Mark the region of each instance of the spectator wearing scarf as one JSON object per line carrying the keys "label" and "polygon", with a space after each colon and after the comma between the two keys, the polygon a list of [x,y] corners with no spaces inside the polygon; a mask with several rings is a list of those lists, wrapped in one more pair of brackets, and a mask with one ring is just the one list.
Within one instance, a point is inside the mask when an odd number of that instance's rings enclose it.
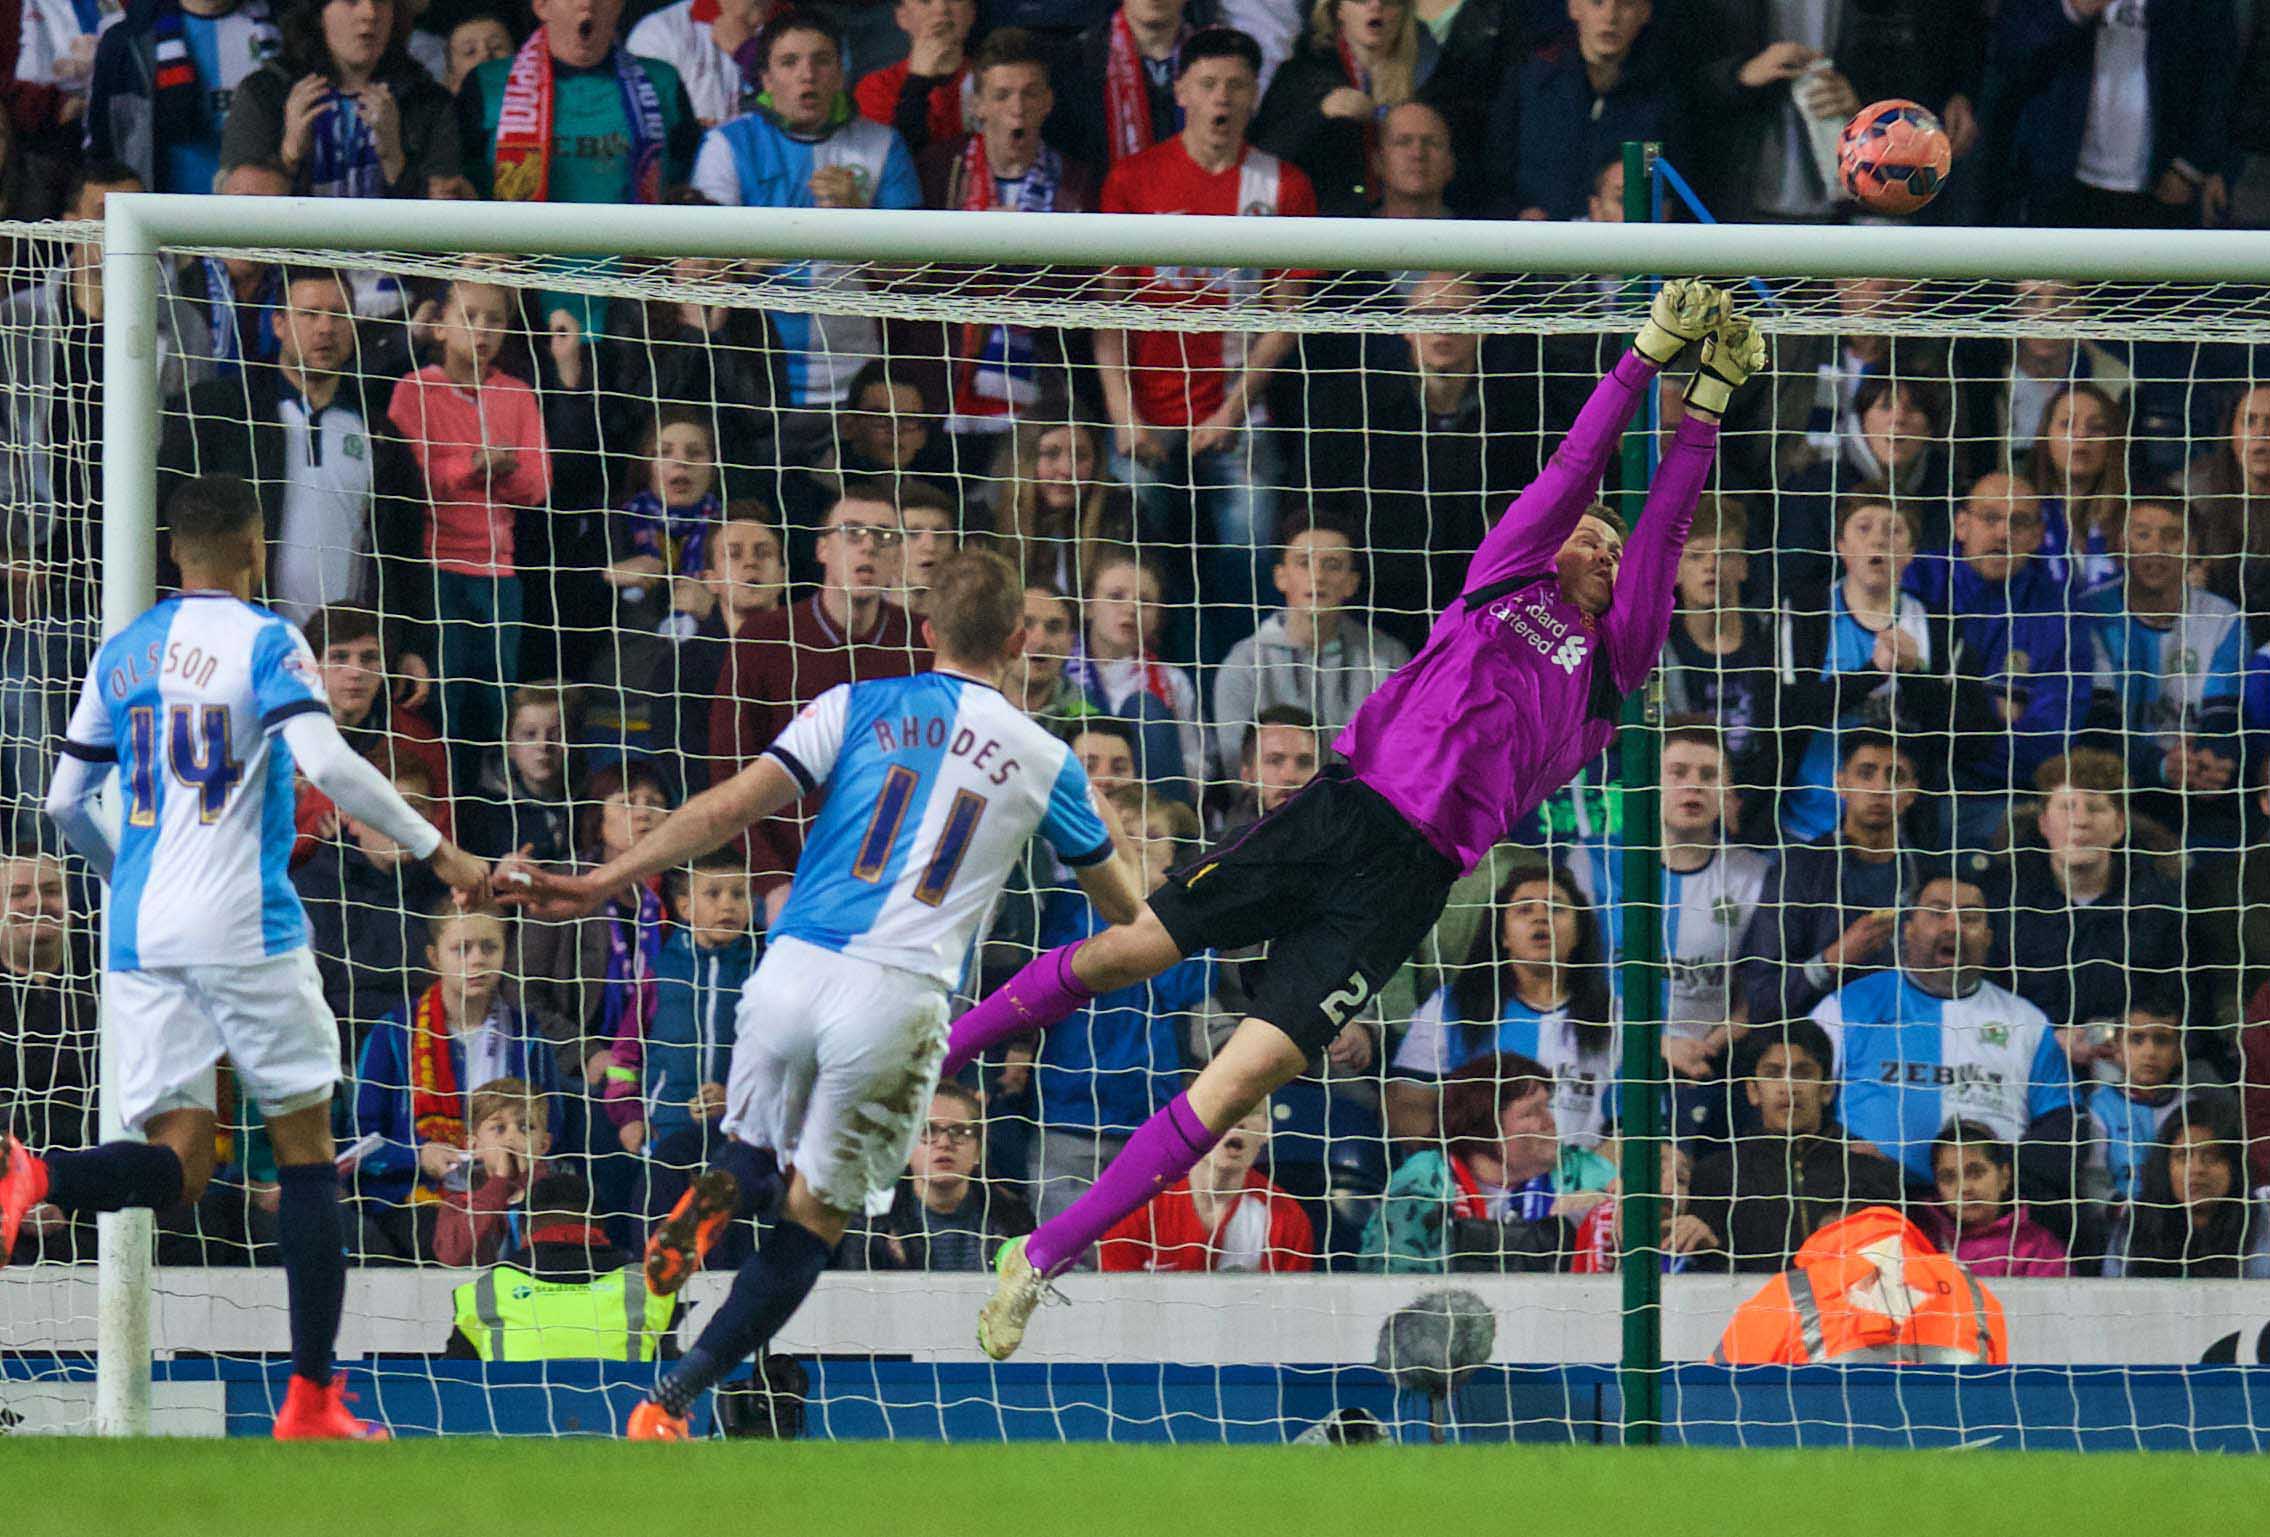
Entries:
{"label": "spectator wearing scarf", "polygon": [[717,429],[706,413],[675,404],[664,407],[642,439],[642,453],[627,477],[629,493],[609,529],[610,563],[604,578],[615,594],[618,624],[625,633],[651,634],[663,631],[678,612],[678,578],[699,582],[707,572],[709,546],[722,511],[716,462]]}
{"label": "spectator wearing scarf", "polygon": [[1445,1079],[1440,1113],[1441,1143],[1417,1150],[1396,1169],[1363,1237],[1361,1268],[1392,1273],[1455,1270],[1549,1271],[1561,1268],[1573,1251],[1570,1225],[1602,1200],[1616,1178],[1616,1168],[1596,1152],[1557,1140],[1550,1103],[1553,1085],[1552,1071],[1530,1058],[1509,1052],[1484,1056]]}
{"label": "spectator wearing scarf", "polygon": [[[404,1007],[393,1010],[372,1030],[358,1061],[354,1118],[358,1144],[351,1150],[360,1196],[392,1206],[432,1203],[464,1182],[463,1163],[439,1174],[435,1166],[451,1160],[431,1149],[466,1149],[470,1090],[498,1078],[521,1079],[543,1096],[552,1096],[559,1079],[551,1056],[501,986],[507,948],[505,922],[491,913],[460,912],[446,902],[431,916],[426,960],[437,979]],[[558,1101],[552,1097],[551,1134],[558,1136]]]}
{"label": "spectator wearing scarf", "polygon": [[[1054,107],[1046,57],[1029,33],[1012,28],[991,33],[972,61],[975,131],[960,140],[934,143],[916,158],[928,207],[974,211],[1079,212],[1093,209],[1095,186],[1091,173],[1046,142],[1042,126]],[[1040,400],[1046,370],[1061,367],[1061,347],[1049,345],[1049,333],[1022,326],[969,324],[957,329],[949,432],[1003,432]]]}
{"label": "spectator wearing scarf", "polygon": [[[377,39],[356,28],[350,8],[339,0],[290,0],[280,17],[282,53],[243,82],[231,103],[220,150],[224,169],[273,161],[290,177],[290,191],[302,195],[355,197],[426,196],[432,180],[458,175],[461,160],[456,113],[451,97],[394,39],[382,8]],[[303,143],[289,132],[294,91],[311,94],[321,101]]]}
{"label": "spectator wearing scarf", "polygon": [[683,85],[671,64],[632,55],[617,40],[621,0],[589,0],[579,15],[569,16],[567,0],[539,0],[538,13],[547,18],[510,60],[491,60],[474,71],[458,95],[459,131],[467,174],[481,195],[501,201],[659,204],[665,187],[685,181],[701,129]]}
{"label": "spectator wearing scarf", "polygon": [[1069,156],[1102,172],[1178,134],[1183,122],[1173,94],[1182,44],[1194,29],[1216,20],[1214,0],[1129,0],[1080,35],[1060,58],[1053,82],[1054,106],[1043,136]]}
{"label": "spectator wearing scarf", "polygon": [[656,558],[665,574],[700,579],[707,571],[707,542],[723,512],[714,490],[687,505],[669,505],[653,490],[641,490],[630,497],[624,506],[631,554]]}
{"label": "spectator wearing scarf", "polygon": [[1304,170],[1315,188],[1320,213],[1355,217],[1368,213],[1380,192],[1377,164],[1378,121],[1386,109],[1423,96],[1440,51],[1430,29],[1417,25],[1411,7],[1396,0],[1367,5],[1361,0],[1317,0],[1311,10],[1309,35],[1274,77],[1251,126],[1251,141]]}
{"label": "spectator wearing scarf", "polygon": [[[651,891],[571,923],[521,925],[515,975],[523,979],[521,995],[541,1034],[555,1045],[561,1075],[580,1073],[594,1099],[604,1091],[613,1038],[628,1014],[643,1008],[651,1018],[654,965],[664,938],[660,900]],[[595,867],[623,851],[669,810],[670,794],[663,775],[649,762],[632,754],[600,765],[576,780],[576,845],[585,867]]]}
{"label": "spectator wearing scarf", "polygon": [[1063,667],[1063,677],[1101,711],[1135,724],[1142,734],[1142,777],[1177,798],[1188,799],[1205,763],[1197,690],[1188,670],[1162,662],[1153,649],[1152,623],[1165,589],[1162,571],[1151,557],[1128,546],[1106,546],[1094,553],[1087,571],[1085,634]]}

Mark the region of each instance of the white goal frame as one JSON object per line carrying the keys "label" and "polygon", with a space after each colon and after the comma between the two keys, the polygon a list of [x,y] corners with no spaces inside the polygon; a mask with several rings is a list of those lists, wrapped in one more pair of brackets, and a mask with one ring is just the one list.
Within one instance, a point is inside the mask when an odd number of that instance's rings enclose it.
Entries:
{"label": "white goal frame", "polygon": [[[2270,286],[2270,232],[1677,225],[1082,214],[1050,217],[993,212],[665,207],[207,196],[144,193],[109,197],[104,217],[103,634],[114,634],[155,601],[158,457],[162,405],[157,347],[161,252],[179,247],[520,256],[707,256],[738,259],[1041,266],[1189,265],[1342,271],[1419,269],[1543,275],[1721,273],[1963,280],[2043,278],[2135,284],[2227,282]],[[101,1218],[95,1431],[108,1435],[146,1434],[150,1415],[150,1213],[130,1210]],[[103,1136],[120,1136],[106,1030],[101,1099]],[[1231,329],[1261,328],[1265,318],[1223,316]]]}

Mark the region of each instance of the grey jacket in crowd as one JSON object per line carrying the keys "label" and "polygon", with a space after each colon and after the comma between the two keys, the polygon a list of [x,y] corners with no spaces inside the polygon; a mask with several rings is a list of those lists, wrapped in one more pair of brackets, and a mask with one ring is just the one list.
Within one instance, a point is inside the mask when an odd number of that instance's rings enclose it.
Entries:
{"label": "grey jacket in crowd", "polygon": [[1262,622],[1255,633],[1234,646],[1218,670],[1213,692],[1216,777],[1236,779],[1246,738],[1260,710],[1286,704],[1308,712],[1329,737],[1345,724],[1367,697],[1411,657],[1403,643],[1379,633],[1350,616],[1343,616],[1338,637],[1318,650],[1296,645],[1289,640],[1285,612],[1281,609]]}

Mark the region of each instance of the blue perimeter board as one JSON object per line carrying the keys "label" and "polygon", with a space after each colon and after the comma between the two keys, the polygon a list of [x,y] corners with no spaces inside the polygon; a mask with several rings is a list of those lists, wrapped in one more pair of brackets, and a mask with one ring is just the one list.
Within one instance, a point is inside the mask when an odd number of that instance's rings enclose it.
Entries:
{"label": "blue perimeter board", "polygon": [[[1280,1444],[1342,1407],[1368,1410],[1402,1440],[1428,1441],[1437,1429],[1454,1441],[1613,1444],[1620,1438],[1617,1371],[1599,1366],[1496,1366],[1474,1372],[1446,1407],[1397,1390],[1373,1366],[1206,1366],[1117,1363],[926,1364],[893,1358],[805,1358],[811,1378],[806,1438]],[[1684,1364],[1666,1367],[1664,1442],[1697,1446],[1978,1447],[2073,1451],[2167,1450],[2261,1452],[2270,1441],[2270,1367],[1730,1367]],[[497,1364],[392,1356],[345,1367],[360,1413],[382,1417],[398,1435],[614,1435],[654,1380],[654,1367],[583,1361]],[[266,1435],[289,1363],[209,1358],[157,1362],[159,1381],[222,1381],[230,1435]],[[0,1384],[92,1379],[89,1357],[14,1353],[0,1359]]]}

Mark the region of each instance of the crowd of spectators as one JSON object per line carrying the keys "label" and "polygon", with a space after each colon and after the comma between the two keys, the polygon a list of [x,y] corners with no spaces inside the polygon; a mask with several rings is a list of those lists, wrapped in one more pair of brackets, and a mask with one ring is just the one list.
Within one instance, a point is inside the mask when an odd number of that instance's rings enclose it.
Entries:
{"label": "crowd of spectators", "polygon": [[[1314,1066],[1099,1249],[1103,1269],[1601,1270],[1616,1263],[1620,1057],[1640,924],[1661,934],[1666,1269],[1771,1270],[1847,1204],[1893,1202],[1981,1274],[2270,1275],[2270,632],[2270,389],[2242,344],[2088,337],[2088,294],[2049,280],[1974,290],[1983,336],[1894,335],[1920,302],[1909,284],[1844,278],[1815,295],[1842,333],[1777,336],[1771,379],[1738,406],[1684,560],[1664,680],[1660,839],[1629,850],[1620,763],[1597,764],[1463,881],[1440,928]],[[242,257],[171,264],[155,342],[166,400],[160,476],[243,475],[268,515],[270,602],[305,628],[347,736],[474,854],[597,863],[754,754],[827,687],[920,669],[928,572],[961,540],[990,541],[1024,569],[1029,657],[1007,689],[1078,752],[1150,883],[1307,784],[1353,710],[1424,641],[1484,529],[1536,469],[1611,355],[1601,337],[1450,324],[1493,299],[1459,273],[1111,268],[1094,296],[1185,308],[1344,304],[1401,313],[1400,325],[1254,332],[881,320],[843,301],[896,275],[813,260],[762,274],[828,303],[727,302],[754,274],[709,258],[617,266],[707,298],[620,297]],[[735,205],[1620,221],[1624,140],[1656,139],[1722,219],[1844,222],[1817,146],[1861,101],[1908,95],[1941,113],[1959,158],[1934,222],[2270,228],[2270,18],[2187,0],[1055,0],[29,0],[0,14],[0,208],[9,219],[97,219],[113,192]],[[628,1251],[718,1135],[738,994],[792,879],[808,806],[572,925],[454,911],[405,851],[303,790],[293,862],[342,1034],[341,1137],[367,1263],[487,1262],[512,1243],[537,1180],[570,1169]],[[1,805],[0,1074],[11,1129],[47,1147],[88,1140],[95,1078],[87,882],[57,858],[33,808],[99,612],[101,248],[17,228],[0,325]],[[965,1270],[1072,1199],[1235,1021],[1263,956],[1207,954],[1115,995],[937,1093],[896,1201],[845,1240],[843,1265]],[[162,1224],[172,1262],[271,1258],[274,1168],[258,1128],[231,1114],[226,1180]],[[999,904],[968,990],[1101,921],[1040,849]],[[91,1253],[91,1234],[35,1217],[23,1242],[54,1258]]]}

